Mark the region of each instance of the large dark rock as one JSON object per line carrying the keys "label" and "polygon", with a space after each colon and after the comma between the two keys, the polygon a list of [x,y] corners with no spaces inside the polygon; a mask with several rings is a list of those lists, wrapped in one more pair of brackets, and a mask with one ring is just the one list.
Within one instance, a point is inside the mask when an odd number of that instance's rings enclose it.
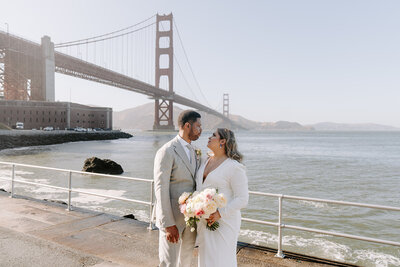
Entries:
{"label": "large dark rock", "polygon": [[123,172],[122,166],[113,161],[108,159],[100,159],[96,157],[92,157],[85,160],[83,168],[83,171],[90,172],[108,174],[122,174]]}

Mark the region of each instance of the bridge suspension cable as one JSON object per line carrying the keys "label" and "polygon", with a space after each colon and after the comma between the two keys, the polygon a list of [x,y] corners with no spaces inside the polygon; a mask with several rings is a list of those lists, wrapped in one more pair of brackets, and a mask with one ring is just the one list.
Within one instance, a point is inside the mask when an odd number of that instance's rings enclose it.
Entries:
{"label": "bridge suspension cable", "polygon": [[55,47],[58,51],[102,67],[142,81],[150,84],[154,84],[155,61],[155,38],[154,34],[156,21],[149,21],[153,16],[148,19],[141,22],[117,31],[71,42],[64,42]]}
{"label": "bridge suspension cable", "polygon": [[193,96],[197,102],[200,102],[190,85],[187,79],[186,78],[185,74],[184,74],[182,69],[177,58],[174,53],[174,59],[177,64],[178,67],[186,84],[187,84],[187,86],[191,92]]}
{"label": "bridge suspension cable", "polygon": [[[67,45],[75,43],[85,43],[90,40],[105,37],[103,36],[113,35],[117,33],[122,32],[135,27],[148,21],[154,18],[155,18],[156,15],[154,15],[142,21],[128,27],[115,31],[100,35],[87,38],[73,41],[66,42],[55,44],[55,47],[65,47],[65,45]],[[116,35],[115,37],[117,37]]]}
{"label": "bridge suspension cable", "polygon": [[186,50],[183,44],[183,42],[180,35],[179,30],[176,22],[174,18],[174,25],[178,35],[179,40],[185,56],[187,62],[192,75],[197,86],[200,92],[206,103],[210,108],[211,106],[204,94],[197,79],[195,75],[192,67],[190,63],[189,59],[187,55]]}
{"label": "bridge suspension cable", "polygon": [[60,48],[73,46],[82,45],[99,42],[107,40],[116,38],[130,34],[136,32],[140,31],[149,27],[157,23],[155,22],[152,23],[137,29],[124,33],[117,35],[115,35],[108,37],[100,39],[89,41],[86,40],[81,42],[68,44],[59,45],[55,45],[55,48]]}
{"label": "bridge suspension cable", "polygon": [[[76,57],[103,67],[143,81],[150,84],[154,84],[155,80],[155,36],[153,31],[157,22],[151,20],[157,16],[155,14],[147,19],[125,28],[111,32],[95,36],[68,42],[62,42],[55,45],[55,48],[64,52],[72,56],[74,54]],[[212,108],[207,98],[203,92],[192,66],[175,20],[172,20],[179,40],[180,53],[174,53],[173,59],[176,63],[179,70],[179,76],[176,82],[183,82],[183,88],[187,88],[190,92],[193,98],[199,103],[204,101],[208,107]],[[167,89],[168,85],[167,80],[163,79],[160,82],[160,88]],[[180,54],[185,57],[183,64],[177,59]],[[197,94],[203,99],[203,101],[200,101]],[[165,30],[161,22],[160,27]],[[175,89],[180,88],[177,85]]]}

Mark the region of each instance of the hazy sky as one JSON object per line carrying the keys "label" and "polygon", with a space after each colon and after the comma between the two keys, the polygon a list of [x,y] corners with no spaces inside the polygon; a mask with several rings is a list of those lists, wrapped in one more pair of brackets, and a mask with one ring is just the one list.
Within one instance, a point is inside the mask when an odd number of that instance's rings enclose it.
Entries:
{"label": "hazy sky", "polygon": [[[272,121],[285,120],[308,124],[325,121],[352,123],[372,122],[400,127],[400,1],[332,0],[218,1],[117,1],[82,0],[60,1],[32,1],[4,0],[1,5],[0,29],[6,29],[5,23],[9,24],[10,32],[38,42],[43,35],[49,35],[54,42],[75,40],[114,31],[139,22],[157,13],[173,13],[191,63],[203,91],[212,106],[222,105],[222,96],[224,92],[230,93],[230,113],[241,115],[249,119],[261,121]],[[56,99],[67,102],[70,98],[74,102],[110,106],[117,111],[150,102],[148,98],[142,95],[56,74]]]}

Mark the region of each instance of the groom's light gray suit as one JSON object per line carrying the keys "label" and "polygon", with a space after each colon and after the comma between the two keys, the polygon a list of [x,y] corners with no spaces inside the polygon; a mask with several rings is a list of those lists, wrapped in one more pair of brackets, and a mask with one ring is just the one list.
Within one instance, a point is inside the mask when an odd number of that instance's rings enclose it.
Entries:
{"label": "groom's light gray suit", "polygon": [[[195,167],[191,164],[185,151],[177,136],[159,149],[156,155],[154,165],[154,179],[156,202],[156,225],[160,228],[159,248],[160,266],[190,266],[196,236],[195,232],[190,232],[190,229],[186,227],[183,214],[180,213],[178,200],[183,192],[192,192],[196,189],[195,178],[196,171],[200,163],[196,161]],[[181,239],[177,245],[166,240],[165,228],[173,225],[177,226]]]}

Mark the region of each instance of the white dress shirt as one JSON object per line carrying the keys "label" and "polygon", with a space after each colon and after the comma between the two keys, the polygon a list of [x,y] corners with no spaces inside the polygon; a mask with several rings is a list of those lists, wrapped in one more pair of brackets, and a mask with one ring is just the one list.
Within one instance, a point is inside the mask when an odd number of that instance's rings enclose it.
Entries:
{"label": "white dress shirt", "polygon": [[190,151],[188,147],[186,146],[189,145],[191,146],[191,144],[186,141],[178,134],[178,139],[181,144],[183,147],[189,160],[190,163]]}

